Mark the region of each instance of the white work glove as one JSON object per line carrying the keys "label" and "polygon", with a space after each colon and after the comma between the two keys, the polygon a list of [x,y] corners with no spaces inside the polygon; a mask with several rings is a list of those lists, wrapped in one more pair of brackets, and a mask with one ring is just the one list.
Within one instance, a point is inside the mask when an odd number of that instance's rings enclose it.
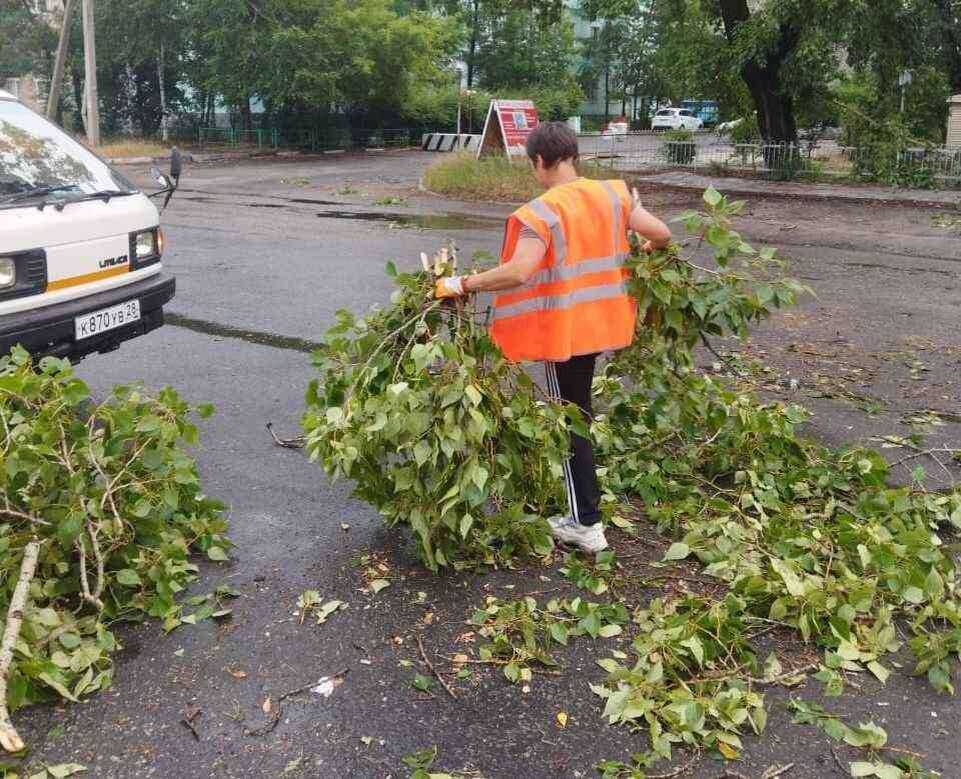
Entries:
{"label": "white work glove", "polygon": [[463,277],[459,276],[452,276],[438,278],[435,284],[435,298],[440,299],[444,299],[464,296],[466,293],[463,286]]}

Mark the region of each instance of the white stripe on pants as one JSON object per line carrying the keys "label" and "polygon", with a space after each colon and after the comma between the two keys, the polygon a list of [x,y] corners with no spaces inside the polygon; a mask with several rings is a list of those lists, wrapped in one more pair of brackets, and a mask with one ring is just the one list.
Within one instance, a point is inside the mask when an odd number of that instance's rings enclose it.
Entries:
{"label": "white stripe on pants", "polygon": [[[563,462],[563,468],[567,492],[570,515],[575,521],[579,522],[579,515],[572,471],[570,461],[570,451]],[[547,382],[548,395],[557,400],[562,400],[557,373],[556,364],[552,362],[545,362],[545,370]]]}

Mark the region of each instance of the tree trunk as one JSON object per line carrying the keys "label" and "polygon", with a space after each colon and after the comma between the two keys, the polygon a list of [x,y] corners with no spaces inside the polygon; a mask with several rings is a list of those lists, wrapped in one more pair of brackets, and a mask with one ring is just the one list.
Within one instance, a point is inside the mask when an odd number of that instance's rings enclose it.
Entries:
{"label": "tree trunk", "polygon": [[252,114],[250,106],[250,97],[243,99],[240,108],[242,129],[248,137],[252,134]]}
{"label": "tree trunk", "polygon": [[71,77],[74,94],[74,124],[72,131],[76,134],[86,134],[85,124],[83,118],[84,94],[83,87],[82,74],[75,65],[71,70]]}
{"label": "tree trunk", "polygon": [[[799,33],[792,25],[781,25],[776,42],[764,57],[763,61],[749,60],[742,65],[741,74],[757,110],[759,129],[764,140],[777,143],[797,143],[797,131],[792,98],[786,91],[781,81],[781,67],[798,44]],[[747,0],[720,0],[720,7],[726,36],[733,44],[739,26],[751,17]]]}
{"label": "tree trunk", "polygon": [[796,143],[798,138],[792,98],[781,91],[776,69],[773,74],[769,68],[760,68],[748,62],[742,69],[742,76],[748,88],[758,113],[758,124],[762,138],[766,141],[774,143]]}
{"label": "tree trunk", "polygon": [[473,0],[473,16],[467,66],[467,89],[472,89],[474,80],[476,51],[477,47],[479,32],[479,10],[480,0]]}
{"label": "tree trunk", "polygon": [[169,141],[168,130],[164,70],[164,45],[161,40],[157,66],[158,86],[159,90],[161,139],[165,143]]}

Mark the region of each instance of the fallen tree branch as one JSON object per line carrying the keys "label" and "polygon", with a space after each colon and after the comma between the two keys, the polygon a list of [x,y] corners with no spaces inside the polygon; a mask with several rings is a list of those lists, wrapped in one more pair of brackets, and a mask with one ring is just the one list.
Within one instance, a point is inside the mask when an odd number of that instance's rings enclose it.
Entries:
{"label": "fallen tree branch", "polygon": [[38,517],[10,508],[9,505],[4,508],[0,508],[0,515],[3,515],[25,520],[38,525],[49,526],[49,522]]}
{"label": "fallen tree branch", "polygon": [[775,779],[790,771],[795,767],[795,763],[790,763],[781,767],[773,766],[765,771],[761,778],[762,779]]}
{"label": "fallen tree branch", "polygon": [[8,752],[21,752],[26,746],[11,721],[7,706],[7,678],[13,658],[14,647],[19,637],[30,584],[35,574],[41,542],[33,538],[25,547],[19,577],[9,604],[2,642],[0,646],[0,745]]}
{"label": "fallen tree branch", "polygon": [[266,422],[266,428],[276,445],[284,448],[297,449],[303,448],[305,444],[305,436],[302,435],[287,439],[280,438],[274,431],[272,422]]}
{"label": "fallen tree branch", "polygon": [[79,569],[81,588],[81,595],[83,600],[93,606],[99,612],[103,610],[104,605],[100,599],[93,594],[90,588],[87,567],[87,559],[83,536],[77,538],[76,542],[76,546],[79,556]]}
{"label": "fallen tree branch", "polygon": [[415,636],[416,641],[422,658],[426,666],[429,670],[440,682],[449,695],[456,700],[457,696],[447,682],[432,664],[426,653],[422,642],[420,636]]}
{"label": "fallen tree branch", "polygon": [[815,662],[804,666],[778,675],[770,678],[751,677],[747,677],[749,681],[756,684],[763,685],[777,685],[787,681],[806,674],[817,669],[821,666],[819,662]]}

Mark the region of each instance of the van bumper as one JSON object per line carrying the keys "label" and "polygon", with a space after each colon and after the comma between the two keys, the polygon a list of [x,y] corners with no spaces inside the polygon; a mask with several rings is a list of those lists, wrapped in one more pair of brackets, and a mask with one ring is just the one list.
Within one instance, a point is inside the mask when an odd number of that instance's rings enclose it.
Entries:
{"label": "van bumper", "polygon": [[[49,355],[69,358],[75,361],[91,353],[112,351],[125,341],[147,333],[161,326],[164,322],[163,306],[175,295],[175,278],[162,273],[131,284],[80,298],[31,310],[0,316],[0,354],[5,354],[18,343],[37,358]],[[75,318],[105,308],[134,299],[139,299],[141,317],[138,321],[79,341],[75,339]]]}

